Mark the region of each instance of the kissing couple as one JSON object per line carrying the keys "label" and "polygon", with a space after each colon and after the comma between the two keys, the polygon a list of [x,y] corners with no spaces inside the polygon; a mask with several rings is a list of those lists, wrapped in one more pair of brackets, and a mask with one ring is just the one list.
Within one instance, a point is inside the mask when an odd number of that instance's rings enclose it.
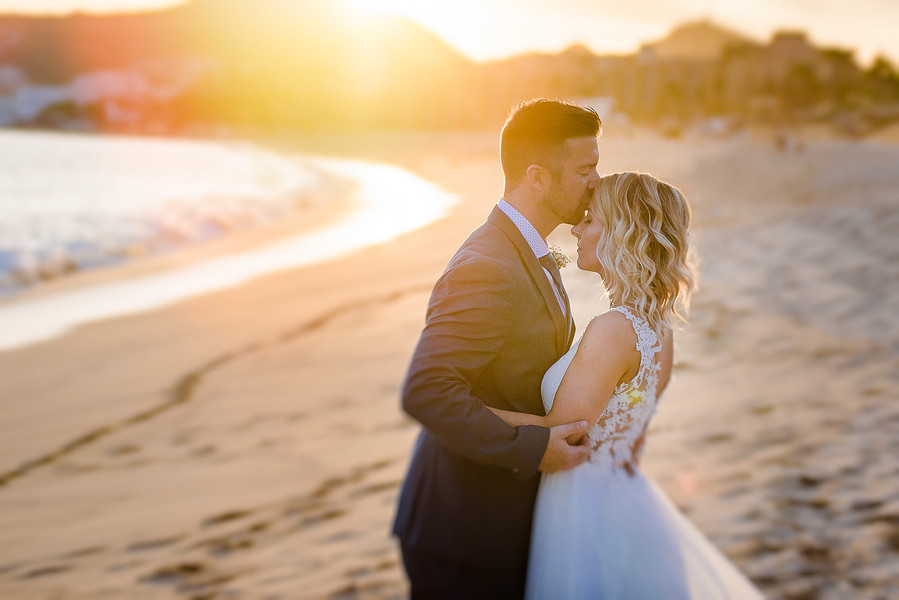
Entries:
{"label": "kissing couple", "polygon": [[[433,288],[424,325],[402,391],[402,408],[423,425],[400,496],[394,527],[414,598],[706,599],[761,598],[761,593],[682,515],[658,487],[640,472],[638,461],[651,416],[672,374],[674,326],[684,314],[695,279],[689,249],[690,208],[681,191],[647,174],[632,172],[598,176],[600,119],[594,110],[558,100],[534,99],[514,108],[501,133],[501,160],[505,181],[503,196],[484,222],[460,247]],[[593,318],[577,341],[569,301],[546,237],[564,222],[578,241],[577,267],[598,274],[609,296],[612,309]]]}

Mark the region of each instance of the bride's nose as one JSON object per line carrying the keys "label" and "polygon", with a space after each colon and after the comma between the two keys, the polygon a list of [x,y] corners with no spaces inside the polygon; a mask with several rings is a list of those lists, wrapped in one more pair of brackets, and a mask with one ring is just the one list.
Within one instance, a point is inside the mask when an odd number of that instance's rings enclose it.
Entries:
{"label": "bride's nose", "polygon": [[581,228],[580,230],[581,224],[582,223],[578,223],[578,224],[572,227],[571,230],[571,234],[578,239],[580,238]]}

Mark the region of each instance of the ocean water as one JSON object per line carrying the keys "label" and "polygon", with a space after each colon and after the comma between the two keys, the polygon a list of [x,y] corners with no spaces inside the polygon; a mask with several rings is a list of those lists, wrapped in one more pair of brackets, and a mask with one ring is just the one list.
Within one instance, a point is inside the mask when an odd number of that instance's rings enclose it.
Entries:
{"label": "ocean water", "polygon": [[188,298],[240,285],[264,274],[334,259],[392,239],[443,217],[456,200],[451,194],[403,169],[391,165],[308,156],[281,156],[248,145],[26,133],[0,131],[0,283],[0,289],[15,290],[67,272],[140,257],[151,252],[168,251],[245,226],[259,225],[302,210],[312,202],[328,202],[328,193],[349,193],[351,209],[337,222],[259,247],[158,272],[23,299],[9,293],[0,302],[0,352],[50,340],[86,323],[157,309]]}
{"label": "ocean water", "polygon": [[250,144],[0,130],[0,294],[70,272],[179,248],[235,231],[275,221],[306,207],[316,196],[313,191],[325,183],[325,174],[309,162],[263,150]]}

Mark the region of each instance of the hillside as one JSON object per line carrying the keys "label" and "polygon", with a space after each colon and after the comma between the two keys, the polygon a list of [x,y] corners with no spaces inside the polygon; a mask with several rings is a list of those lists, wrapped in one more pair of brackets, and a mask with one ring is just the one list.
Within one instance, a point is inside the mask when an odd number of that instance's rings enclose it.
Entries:
{"label": "hillside", "polygon": [[699,21],[681,25],[672,30],[664,39],[644,45],[644,47],[653,50],[659,58],[670,59],[704,59],[713,60],[719,58],[727,46],[739,44],[755,43],[743,35],[724,28],[709,21]]}
{"label": "hillside", "polygon": [[52,17],[0,16],[0,62],[20,68],[31,83],[64,85],[81,74],[106,70],[132,70],[163,82],[178,80],[178,72],[190,71],[196,81],[174,109],[185,119],[223,120],[227,122],[291,120],[306,127],[332,113],[349,112],[376,122],[402,117],[414,105],[425,105],[436,93],[435,87],[450,87],[472,65],[437,35],[402,17],[352,17],[339,2],[321,3],[308,0],[195,0],[189,4],[149,13]]}

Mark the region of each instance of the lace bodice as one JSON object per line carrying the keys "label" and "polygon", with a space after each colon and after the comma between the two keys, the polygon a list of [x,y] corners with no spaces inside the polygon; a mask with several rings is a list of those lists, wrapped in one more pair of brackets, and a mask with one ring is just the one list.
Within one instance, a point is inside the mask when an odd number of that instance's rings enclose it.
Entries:
{"label": "lace bodice", "polygon": [[[589,461],[596,466],[607,469],[621,469],[633,474],[635,462],[642,450],[642,444],[638,447],[638,442],[646,429],[657,405],[656,393],[660,366],[655,357],[661,346],[659,335],[641,318],[625,307],[616,307],[612,309],[621,313],[630,320],[637,336],[637,348],[641,356],[640,369],[634,378],[617,386],[600,418],[588,431],[587,436],[593,450]],[[579,338],[571,349],[551,367],[544,376],[541,389],[545,411],[549,412],[562,379],[580,343]]]}

